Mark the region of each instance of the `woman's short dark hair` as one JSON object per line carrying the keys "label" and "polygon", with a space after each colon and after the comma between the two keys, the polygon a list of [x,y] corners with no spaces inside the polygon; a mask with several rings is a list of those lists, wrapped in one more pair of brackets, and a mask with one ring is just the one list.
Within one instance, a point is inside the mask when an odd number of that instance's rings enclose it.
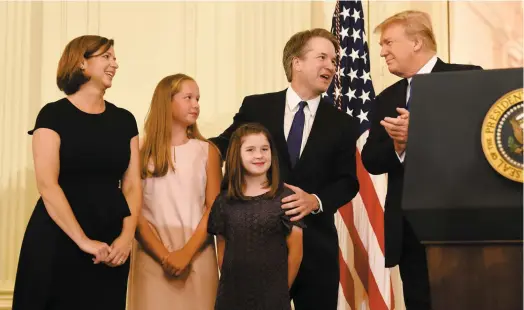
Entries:
{"label": "woman's short dark hair", "polygon": [[76,93],[82,85],[89,81],[89,77],[86,76],[80,66],[84,60],[94,56],[98,56],[97,52],[101,50],[100,54],[104,53],[114,45],[114,40],[95,35],[86,35],[75,38],[67,44],[63,52],[58,65],[57,76],[57,87],[66,94],[69,95]]}

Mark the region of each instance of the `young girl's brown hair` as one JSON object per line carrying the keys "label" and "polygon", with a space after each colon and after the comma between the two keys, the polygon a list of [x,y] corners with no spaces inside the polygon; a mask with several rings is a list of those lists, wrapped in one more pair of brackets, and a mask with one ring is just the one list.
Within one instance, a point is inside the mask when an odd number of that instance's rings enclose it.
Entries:
{"label": "young girl's brown hair", "polygon": [[[164,77],[158,84],[154,92],[149,110],[146,119],[144,127],[145,135],[140,152],[141,177],[144,179],[150,177],[158,177],[165,176],[169,169],[174,169],[174,165],[171,159],[174,154],[171,154],[172,104],[172,97],[181,90],[183,82],[188,81],[194,81],[194,79],[181,73]],[[207,141],[200,133],[196,123],[187,127],[187,134],[188,138],[192,138]],[[152,168],[149,167],[152,163]]]}
{"label": "young girl's brown hair", "polygon": [[239,126],[231,136],[226,158],[226,163],[224,181],[227,182],[227,197],[231,199],[247,200],[247,197],[243,195],[243,190],[245,187],[244,179],[246,171],[242,164],[241,149],[245,137],[256,134],[262,134],[265,136],[269,143],[271,151],[271,165],[267,173],[267,182],[266,187],[271,189],[265,194],[269,198],[274,198],[279,190],[280,184],[280,177],[277,150],[269,132],[265,127],[257,123],[250,123]]}

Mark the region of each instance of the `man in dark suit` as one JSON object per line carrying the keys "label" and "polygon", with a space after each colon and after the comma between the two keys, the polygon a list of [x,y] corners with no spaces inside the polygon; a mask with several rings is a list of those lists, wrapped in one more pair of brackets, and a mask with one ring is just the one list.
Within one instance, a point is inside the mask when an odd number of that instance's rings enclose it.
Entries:
{"label": "man in dark suit", "polygon": [[330,104],[322,99],[321,94],[327,90],[335,73],[336,51],[340,48],[336,38],[326,29],[315,29],[297,33],[290,38],[283,51],[283,64],[290,87],[280,92],[249,96],[245,97],[239,112],[235,115],[233,124],[218,137],[210,139],[219,149],[225,155],[231,134],[239,125],[249,122],[259,122],[270,131],[277,148],[282,179],[296,193],[283,199],[283,207],[292,220],[304,219],[307,228],[303,232],[303,260],[298,274],[290,291],[296,310],[335,310],[337,305],[339,281],[338,238],[333,216],[338,208],[351,201],[358,191],[355,160],[357,126],[348,115],[339,111]]}
{"label": "man in dark suit", "polygon": [[380,32],[381,57],[385,58],[389,71],[403,79],[383,90],[375,99],[374,110],[371,115],[371,127],[369,136],[362,152],[363,164],[370,174],[379,174],[388,173],[388,186],[385,207],[385,244],[386,252],[385,263],[387,268],[399,265],[403,285],[405,305],[408,310],[419,310],[431,309],[431,302],[425,248],[418,239],[403,214],[401,207],[401,196],[403,188],[404,160],[408,136],[410,94],[412,85],[411,80],[414,75],[436,72],[481,69],[480,67],[468,65],[448,64],[436,57],[436,42],[428,13],[416,11],[404,11],[389,18],[376,27],[375,32]]}

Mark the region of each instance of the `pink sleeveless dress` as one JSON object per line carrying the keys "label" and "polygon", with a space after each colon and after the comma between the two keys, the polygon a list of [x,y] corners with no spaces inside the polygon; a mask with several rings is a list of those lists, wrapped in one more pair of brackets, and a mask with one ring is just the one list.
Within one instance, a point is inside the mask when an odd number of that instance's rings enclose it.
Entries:
{"label": "pink sleeveless dress", "polygon": [[[172,150],[175,155],[175,171],[170,170],[165,176],[143,180],[143,199],[142,213],[151,225],[154,231],[169,251],[180,249],[185,245],[192,235],[202,217],[205,205],[206,173],[209,146],[207,142],[194,139],[190,139],[186,144],[174,147]],[[176,278],[165,273],[160,264],[147,253],[139,243],[135,243],[129,283],[129,293],[128,310],[213,310],[217,290],[218,278],[218,270],[213,239],[210,238],[193,260],[187,273],[183,276]]]}

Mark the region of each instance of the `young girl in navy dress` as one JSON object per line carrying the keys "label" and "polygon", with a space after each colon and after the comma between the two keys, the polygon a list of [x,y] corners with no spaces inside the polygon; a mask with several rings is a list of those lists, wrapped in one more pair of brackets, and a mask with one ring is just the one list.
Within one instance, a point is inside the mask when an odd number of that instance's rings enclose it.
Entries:
{"label": "young girl in navy dress", "polygon": [[292,222],[281,207],[282,198],[294,193],[280,183],[277,154],[269,133],[263,126],[256,124],[246,124],[239,127],[232,135],[226,158],[226,168],[224,180],[228,186],[215,200],[208,223],[208,232],[217,236],[218,252],[218,262],[221,272],[221,276],[215,306],[215,310],[291,310],[289,290],[298,272],[302,257],[302,229],[305,225],[300,221]]}

